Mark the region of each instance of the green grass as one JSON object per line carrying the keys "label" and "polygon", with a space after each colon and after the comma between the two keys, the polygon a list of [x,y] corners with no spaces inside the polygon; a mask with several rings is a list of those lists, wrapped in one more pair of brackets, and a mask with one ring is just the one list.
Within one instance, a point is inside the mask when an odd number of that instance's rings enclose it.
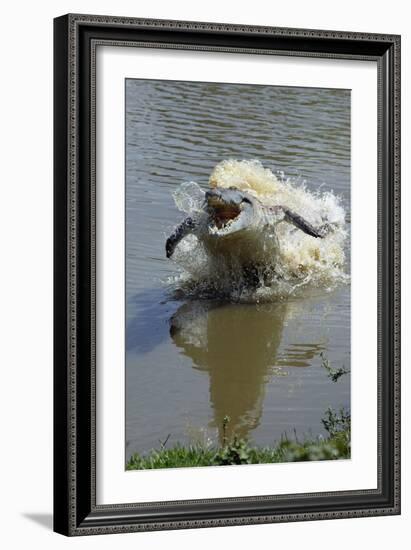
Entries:
{"label": "green grass", "polygon": [[350,370],[345,368],[344,364],[342,367],[337,368],[333,368],[328,360],[323,353],[320,354],[322,361],[322,366],[325,370],[330,380],[335,383],[336,382],[343,376],[350,373]]}
{"label": "green grass", "polygon": [[350,414],[343,409],[337,412],[332,409],[327,409],[322,422],[329,436],[325,438],[306,439],[303,441],[291,440],[284,438],[272,447],[253,447],[246,441],[235,437],[230,441],[226,441],[222,447],[216,448],[211,448],[200,445],[183,446],[178,444],[166,449],[164,444],[160,450],[152,450],[148,455],[133,454],[126,466],[127,470],[157,469],[163,468],[252,464],[265,464],[302,461],[346,459],[350,458]]}

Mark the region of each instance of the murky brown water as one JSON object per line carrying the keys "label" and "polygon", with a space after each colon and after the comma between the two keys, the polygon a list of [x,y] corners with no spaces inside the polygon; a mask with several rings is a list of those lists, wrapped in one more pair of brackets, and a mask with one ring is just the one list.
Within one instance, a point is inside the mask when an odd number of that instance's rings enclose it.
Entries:
{"label": "murky brown water", "polygon": [[289,176],[305,179],[310,189],[332,190],[342,196],[348,213],[350,193],[350,96],[348,91],[237,85],[126,80],[126,162],[126,308],[127,322],[126,347],[126,459],[134,451],[144,452],[156,447],[169,436],[168,444],[221,439],[223,416],[230,416],[229,430],[259,445],[271,444],[283,434],[322,434],[321,416],[327,407],[350,406],[349,375],[332,384],[321,364],[321,352],[337,367],[350,364],[350,286],[346,285],[333,289],[307,289],[303,296],[266,304],[235,304],[201,300],[177,300],[172,298],[167,279],[178,271],[174,263],[165,258],[164,240],[181,217],[172,200],[171,192],[184,181],[194,180],[204,187],[214,166],[225,158],[258,159],[274,171],[279,170]]}

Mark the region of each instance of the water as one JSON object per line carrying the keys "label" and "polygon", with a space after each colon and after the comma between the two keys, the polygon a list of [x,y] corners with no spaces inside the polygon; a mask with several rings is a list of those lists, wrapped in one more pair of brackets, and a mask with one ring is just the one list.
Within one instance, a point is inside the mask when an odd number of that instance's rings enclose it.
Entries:
{"label": "water", "polygon": [[[172,283],[180,273],[178,265],[165,258],[164,241],[183,216],[176,208],[172,195],[181,183],[194,180],[205,190],[214,166],[224,159],[258,159],[274,172],[280,171],[297,183],[305,180],[309,191],[332,191],[341,198],[349,226],[350,174],[350,96],[349,91],[201,83],[127,80],[126,85],[126,402],[126,459],[134,452],[147,452],[168,438],[168,444],[201,441],[221,442],[223,417],[230,416],[228,431],[246,437],[256,445],[269,445],[285,434],[324,434],[320,419],[327,407],[350,406],[350,383],[349,375],[332,384],[321,364],[321,354],[325,355],[334,367],[350,366],[350,288],[348,283],[308,287],[303,292],[279,297],[267,303],[230,303],[222,300],[192,299],[171,293]],[[349,247],[347,242],[345,272],[349,273]]]}

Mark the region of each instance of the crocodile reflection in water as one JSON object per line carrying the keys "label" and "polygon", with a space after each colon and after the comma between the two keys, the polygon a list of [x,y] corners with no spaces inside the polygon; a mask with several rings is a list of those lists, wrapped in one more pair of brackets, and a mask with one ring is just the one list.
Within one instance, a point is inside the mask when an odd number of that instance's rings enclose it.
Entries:
{"label": "crocodile reflection in water", "polygon": [[242,438],[247,438],[252,430],[258,426],[262,415],[265,384],[273,373],[276,366],[295,367],[309,366],[312,359],[324,349],[321,344],[301,344],[278,355],[284,326],[290,315],[290,307],[288,303],[264,304],[239,304],[199,301],[193,301],[183,304],[170,319],[170,334],[177,347],[193,361],[194,367],[203,371],[208,371],[210,379],[210,400],[214,415],[212,425],[218,429],[220,443],[223,442],[223,420],[226,415],[230,417],[226,434],[229,439],[234,434]]}

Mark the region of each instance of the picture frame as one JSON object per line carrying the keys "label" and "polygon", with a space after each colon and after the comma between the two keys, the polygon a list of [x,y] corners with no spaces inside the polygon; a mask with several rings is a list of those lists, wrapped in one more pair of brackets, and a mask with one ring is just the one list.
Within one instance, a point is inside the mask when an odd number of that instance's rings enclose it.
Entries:
{"label": "picture frame", "polygon": [[[400,36],[392,35],[282,28],[70,14],[54,19],[54,531],[69,536],[281,522],[400,514]],[[243,496],[205,499],[139,502],[137,493],[135,503],[98,504],[96,500],[97,468],[96,322],[99,309],[96,299],[96,248],[99,237],[96,230],[96,101],[96,49],[103,44],[132,48],[151,48],[222,53],[365,61],[376,62],[378,76],[377,89],[378,109],[376,113],[378,140],[377,193],[378,239],[378,379],[377,396],[378,488],[322,492]]]}

